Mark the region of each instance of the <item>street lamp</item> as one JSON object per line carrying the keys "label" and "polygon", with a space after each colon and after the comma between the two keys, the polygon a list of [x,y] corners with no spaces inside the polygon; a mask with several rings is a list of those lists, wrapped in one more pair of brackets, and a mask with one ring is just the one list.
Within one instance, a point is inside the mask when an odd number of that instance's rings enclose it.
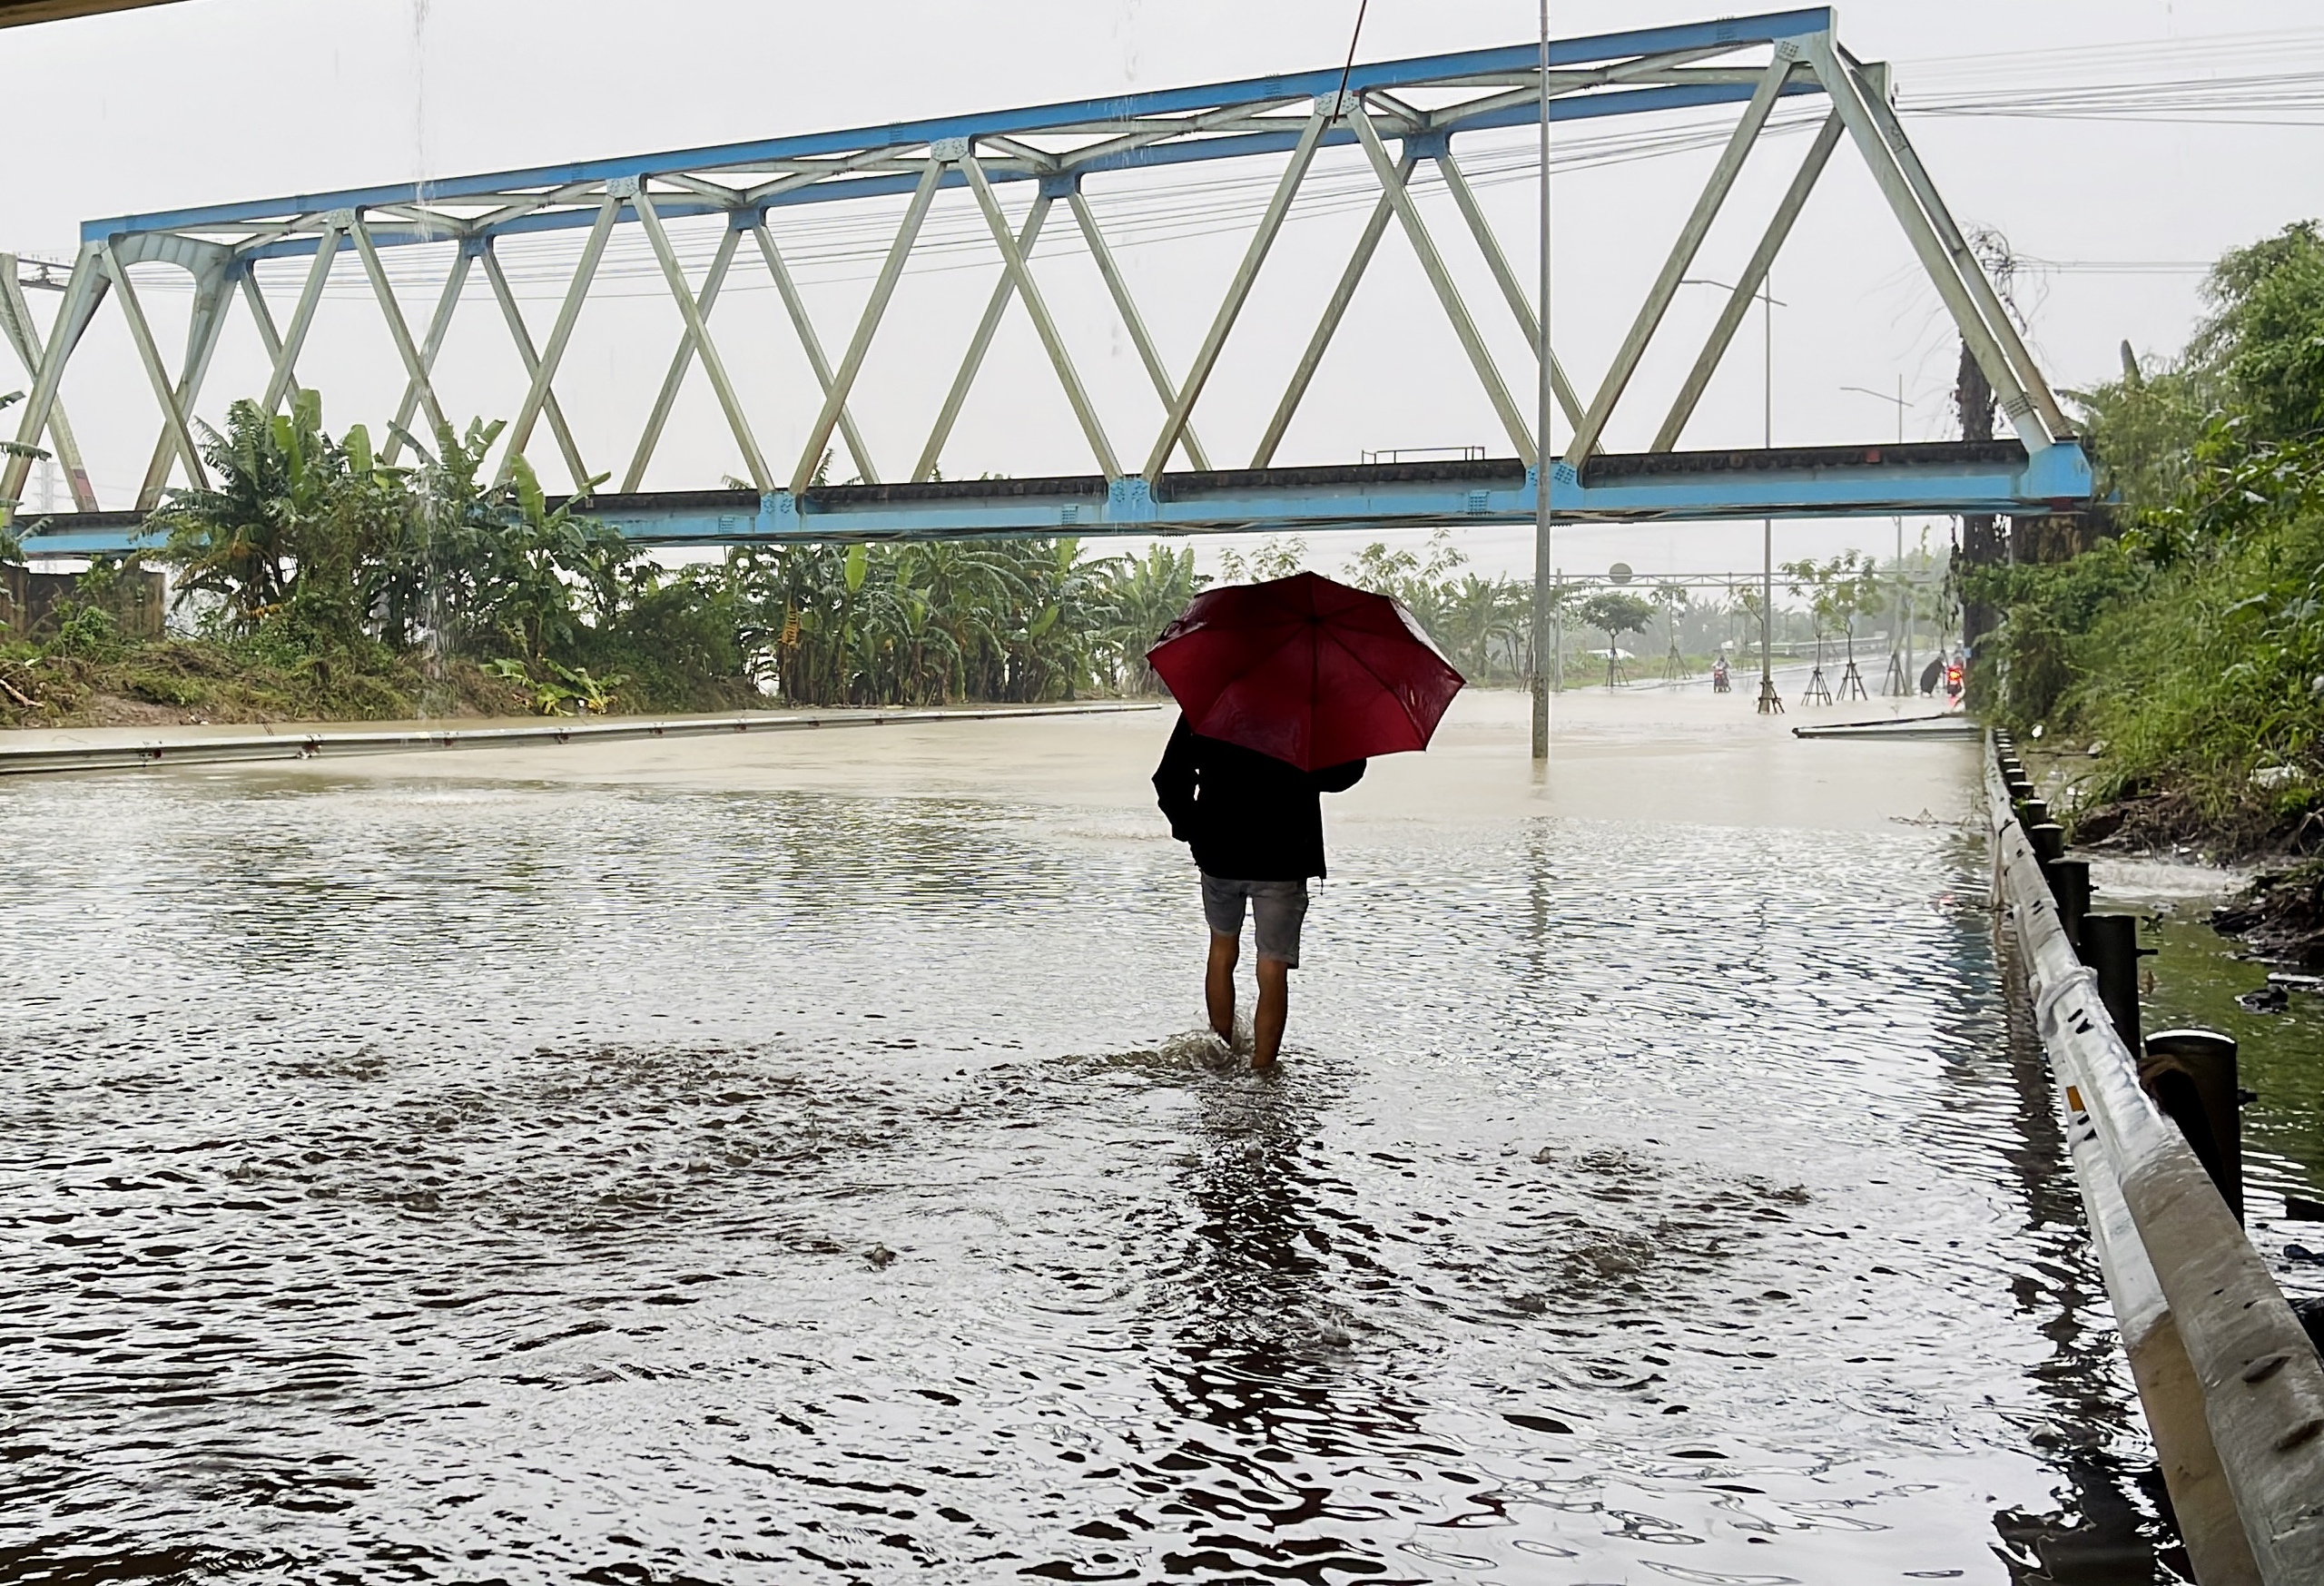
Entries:
{"label": "street lamp", "polygon": [[[1897,675],[1896,695],[1909,697],[1915,656],[1909,603],[1909,588],[1905,579],[1901,514],[1892,519],[1895,526],[1898,579],[1897,616],[1905,644],[1903,671]],[[1856,385],[1844,385],[1841,389],[1891,403],[1896,407],[1898,445],[1904,444],[1905,414],[1910,405],[1903,395],[1904,379],[1898,374],[1896,395]],[[1892,642],[1892,670],[1896,665],[1896,649]]]}
{"label": "street lamp", "polygon": [[[1762,675],[1756,709],[1759,714],[1782,714],[1783,704],[1772,681],[1771,645],[1772,582],[1772,518],[1763,518],[1763,566],[1761,620]],[[1768,278],[1762,273],[1755,296],[1763,304],[1763,446],[1772,450],[1772,307],[1790,305],[1771,296]],[[1706,278],[1682,278],[1679,284],[1716,287],[1732,293],[1738,289],[1733,284]]]}

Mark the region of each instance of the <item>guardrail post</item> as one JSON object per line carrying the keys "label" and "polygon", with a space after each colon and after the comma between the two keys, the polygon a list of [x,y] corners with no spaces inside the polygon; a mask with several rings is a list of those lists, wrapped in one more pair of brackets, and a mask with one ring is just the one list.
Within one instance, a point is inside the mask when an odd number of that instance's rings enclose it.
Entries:
{"label": "guardrail post", "polygon": [[2160,1032],[2146,1040],[2137,1076],[2142,1088],[2178,1126],[2239,1222],[2243,1218],[2242,1155],[2237,1041],[2215,1031],[2188,1029]]}
{"label": "guardrail post", "polygon": [[[2037,820],[2029,817],[2020,819],[2028,841],[2034,851],[2042,879],[2054,900],[2058,890],[2053,867],[2064,854],[2063,827],[2044,818]],[[2040,805],[2040,801],[2033,801],[2028,809]]]}
{"label": "guardrail post", "polygon": [[2142,1050],[2141,1014],[2138,991],[2137,959],[2142,954],[2136,942],[2136,916],[2128,914],[2088,913],[2081,920],[2080,956],[2097,976],[2101,997],[2115,1029],[2129,1051]]}
{"label": "guardrail post", "polygon": [[2090,865],[2087,860],[2061,857],[2051,861],[2047,869],[2061,922],[2069,941],[2079,951],[2082,929],[2088,914],[2091,897]]}

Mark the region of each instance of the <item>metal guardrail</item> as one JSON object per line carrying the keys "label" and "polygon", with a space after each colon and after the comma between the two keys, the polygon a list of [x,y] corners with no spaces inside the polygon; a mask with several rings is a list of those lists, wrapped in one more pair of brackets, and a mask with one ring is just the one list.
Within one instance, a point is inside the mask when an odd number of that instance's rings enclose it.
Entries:
{"label": "metal guardrail", "polygon": [[2013,920],[2038,1027],[2069,1125],[2070,1148],[2101,1266],[2190,1557],[2203,1586],[2314,1586],[2324,1581],[2324,1364],[2185,1136],[2141,1086],[2138,1060],[2116,1029],[2094,974],[2078,954],[2033,840],[2018,819],[1995,745],[1989,741],[1985,772],[1996,896]]}
{"label": "metal guardrail", "polygon": [[566,721],[516,727],[419,729],[397,731],[290,733],[92,744],[0,745],[0,775],[222,763],[303,760],[329,754],[363,754],[448,749],[512,747],[652,738],[700,736],[1159,710],[1158,704],[1111,703],[971,709],[878,710],[796,714],[750,714],[651,720]]}

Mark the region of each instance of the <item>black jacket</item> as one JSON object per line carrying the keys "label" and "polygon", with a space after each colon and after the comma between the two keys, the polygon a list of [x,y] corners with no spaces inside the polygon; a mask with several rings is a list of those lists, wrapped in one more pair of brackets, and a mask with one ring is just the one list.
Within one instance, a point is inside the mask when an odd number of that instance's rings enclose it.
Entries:
{"label": "black jacket", "polygon": [[1310,773],[1256,751],[1195,734],[1181,717],[1153,779],[1160,808],[1170,820],[1173,838],[1189,843],[1197,866],[1209,874],[1231,880],[1295,880],[1325,875],[1319,793],[1344,791],[1362,778],[1367,763],[1361,759]]}

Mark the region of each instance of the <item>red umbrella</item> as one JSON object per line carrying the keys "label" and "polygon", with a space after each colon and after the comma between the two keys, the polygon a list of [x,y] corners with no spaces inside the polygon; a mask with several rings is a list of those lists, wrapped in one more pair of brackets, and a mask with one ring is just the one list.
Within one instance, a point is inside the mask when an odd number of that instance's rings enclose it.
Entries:
{"label": "red umbrella", "polygon": [[1385,754],[1423,749],[1463,679],[1437,649],[1401,603],[1304,571],[1283,579],[1205,590],[1164,632],[1147,657],[1179,703],[1192,731],[1254,749],[1308,771]]}

